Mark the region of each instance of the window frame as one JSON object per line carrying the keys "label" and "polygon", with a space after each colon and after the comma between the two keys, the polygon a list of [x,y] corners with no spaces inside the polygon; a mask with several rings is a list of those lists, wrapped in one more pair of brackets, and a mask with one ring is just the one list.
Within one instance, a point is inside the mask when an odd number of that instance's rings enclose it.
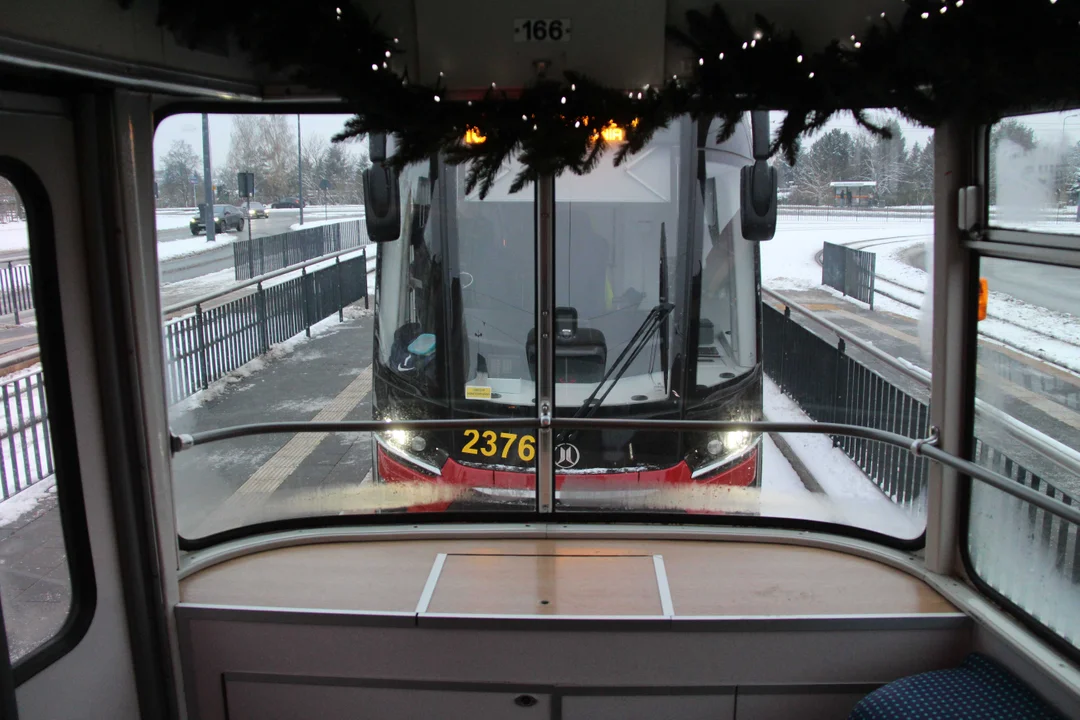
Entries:
{"label": "window frame", "polygon": [[[63,438],[72,449],[78,447],[67,361],[66,337],[64,332],[52,204],[45,185],[35,171],[23,161],[13,157],[0,155],[0,174],[14,186],[26,209],[33,296],[38,313],[38,343],[47,400],[51,433],[54,438]],[[66,619],[54,635],[11,665],[16,688],[73,650],[87,633],[96,610],[97,592],[80,468],[77,452],[53,452],[59,510],[71,587],[71,598]]]}
{"label": "window frame", "polygon": [[[980,265],[983,258],[990,258],[1043,263],[1057,266],[1080,268],[1080,236],[1050,233],[1042,231],[1009,229],[991,226],[989,222],[990,205],[989,200],[989,143],[992,123],[981,127],[977,135],[978,179],[985,191],[979,214],[979,221],[983,232],[963,240],[963,247],[974,254],[974,260]],[[965,476],[959,494],[959,517],[957,541],[962,569],[969,583],[979,592],[1001,607],[1021,623],[1028,630],[1074,662],[1080,662],[1080,644],[1074,645],[1056,633],[1008,597],[991,586],[977,573],[971,554],[970,538],[973,489],[974,480]],[[977,298],[970,294],[964,298],[963,312],[973,319],[977,317]],[[974,377],[977,361],[977,352],[971,352],[968,374]],[[968,398],[973,418],[976,395],[973,388]],[[969,427],[968,434],[974,448],[974,427]]]}

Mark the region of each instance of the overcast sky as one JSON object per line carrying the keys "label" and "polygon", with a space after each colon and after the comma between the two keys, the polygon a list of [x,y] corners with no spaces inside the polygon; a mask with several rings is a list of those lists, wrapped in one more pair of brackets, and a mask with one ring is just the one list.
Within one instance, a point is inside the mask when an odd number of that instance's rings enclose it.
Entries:
{"label": "overcast sky", "polygon": [[[160,123],[154,139],[155,167],[159,165],[160,161],[168,151],[175,140],[183,140],[191,145],[196,154],[202,156],[202,127],[201,114],[182,114],[168,117]],[[228,154],[233,115],[210,114],[208,118],[212,167],[221,167],[225,162]],[[342,129],[351,115],[323,115],[305,114],[300,117],[300,126],[302,142],[317,135],[329,142],[330,137]],[[296,115],[291,115],[290,122],[295,129]]]}

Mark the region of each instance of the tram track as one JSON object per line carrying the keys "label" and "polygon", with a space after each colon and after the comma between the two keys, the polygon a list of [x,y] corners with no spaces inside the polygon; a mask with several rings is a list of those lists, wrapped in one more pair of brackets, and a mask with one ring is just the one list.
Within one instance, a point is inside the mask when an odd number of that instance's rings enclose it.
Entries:
{"label": "tram track", "polygon": [[[908,307],[918,310],[922,310],[922,300],[925,295],[925,291],[875,272],[875,283],[874,292]],[[1042,361],[1073,373],[1080,373],[1080,366],[1071,365],[1037,350],[1029,348],[1019,348],[1006,338],[980,330],[979,335],[985,339],[998,343],[1027,354]],[[1052,341],[1080,349],[1080,344],[1036,328],[1022,325],[1004,316],[987,311],[987,317],[1024,332]],[[874,239],[847,244],[845,247],[859,250],[886,245],[899,243],[925,237],[925,233]],[[883,282],[917,296],[917,301],[894,290],[884,290],[878,285]],[[823,250],[819,250],[813,258],[819,267],[823,266]]]}

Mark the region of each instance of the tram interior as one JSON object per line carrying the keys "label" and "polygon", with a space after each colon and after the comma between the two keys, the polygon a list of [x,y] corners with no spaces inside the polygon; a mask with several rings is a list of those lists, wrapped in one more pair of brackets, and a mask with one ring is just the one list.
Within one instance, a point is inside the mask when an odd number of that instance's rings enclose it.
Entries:
{"label": "tram interior", "polygon": [[[1033,148],[1076,146],[1066,123],[1080,101],[1065,84],[1050,108],[1015,107],[987,125],[952,116],[933,129],[928,196],[898,204],[872,241],[921,243],[927,299],[874,306],[822,287],[813,257],[821,242],[866,243],[869,215],[838,216],[821,203],[786,203],[773,240],[746,240],[749,167],[758,159],[748,125],[730,140],[678,145],[678,119],[624,165],[544,177],[511,194],[518,161],[509,162],[485,200],[464,190],[466,166],[443,165],[456,196],[447,204],[401,170],[402,218],[429,202],[427,238],[437,225],[459,239],[456,261],[468,345],[466,379],[492,402],[524,407],[537,444],[513,446],[534,473],[535,507],[462,510],[438,503],[449,481],[425,486],[439,512],[399,512],[386,500],[392,484],[372,482],[372,434],[400,430],[410,453],[423,453],[423,421],[372,422],[373,356],[417,318],[409,227],[393,241],[344,243],[370,230],[355,165],[350,186],[313,161],[312,126],[363,111],[333,89],[335,80],[258,63],[227,30],[192,44],[158,20],[238,13],[265,20],[266,8],[219,8],[208,2],[5,0],[0,30],[0,295],[32,299],[0,301],[0,345],[8,430],[0,435],[0,718],[263,720],[382,718],[734,719],[936,717],[1080,718],[1080,571],[1073,408],[1054,394],[1080,376],[1057,351],[1075,322],[1076,195],[1064,179],[1054,194]],[[317,2],[292,5],[275,0],[266,6],[289,17],[297,43],[319,46],[313,11],[366,28],[369,17],[394,45],[370,71],[432,89],[433,103],[479,102],[489,88],[516,92],[571,70],[632,96],[688,77],[714,58],[694,57],[664,30],[714,6],[695,0]],[[633,516],[618,498],[595,512],[558,511],[554,473],[579,461],[553,437],[663,300],[662,264],[670,284],[701,284],[694,393],[706,397],[733,376],[762,372],[765,422],[707,417],[710,427],[656,423],[649,430],[709,433],[720,449],[760,433],[761,483],[715,488],[687,481],[680,492],[732,502],[724,511],[698,512],[692,502]],[[850,38],[856,27],[951,19],[984,1],[854,0],[720,0],[750,54],[775,27],[796,30],[805,52]],[[193,201],[233,187],[250,165],[268,213],[235,233],[191,237]],[[604,404],[677,403],[655,334]],[[271,162],[230,161],[231,127],[214,117],[264,118],[287,182],[270,188]],[[299,258],[276,246],[281,265],[256,272],[254,240],[332,232],[338,245]],[[831,357],[851,364],[852,392],[885,400],[843,417],[821,398]],[[787,370],[805,368],[802,405],[768,352],[783,328]],[[815,474],[801,437],[816,437],[838,461]],[[988,375],[992,355],[1002,368],[1039,367],[1039,383]],[[893,358],[891,343],[923,334],[933,353]],[[1014,307],[1040,347],[993,324]],[[978,324],[979,277],[1012,299],[990,294],[990,323]],[[842,472],[863,472],[859,492],[829,500]],[[807,248],[805,278],[767,273]],[[675,271],[693,226],[702,231],[702,252]],[[376,287],[368,278],[395,261],[403,283]],[[402,323],[386,327],[371,307],[400,304]],[[340,145],[379,172],[364,138]],[[182,174],[166,172],[165,156],[186,147]],[[265,321],[296,298],[295,320]],[[349,56],[339,74],[368,72]],[[814,136],[804,142],[799,160],[811,164]],[[485,429],[461,418],[442,430]],[[851,341],[858,321],[878,334]],[[492,420],[495,436],[519,418]]]}

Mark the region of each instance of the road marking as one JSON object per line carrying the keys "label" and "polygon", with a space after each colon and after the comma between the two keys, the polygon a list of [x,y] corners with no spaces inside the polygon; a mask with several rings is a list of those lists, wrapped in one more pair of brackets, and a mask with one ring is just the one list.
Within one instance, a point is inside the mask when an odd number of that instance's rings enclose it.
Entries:
{"label": "road marking", "polygon": [[36,340],[37,336],[36,332],[35,333],[17,336],[0,340],[0,345],[3,345],[28,339],[32,338]]}
{"label": "road marking", "polygon": [[[209,515],[203,526],[213,533],[221,529],[221,520],[240,517],[264,501],[286,481],[329,434],[324,432],[296,434],[267,461],[260,467],[223,503]],[[313,418],[313,422],[342,421],[370,392],[372,383],[372,369],[369,365]]]}

